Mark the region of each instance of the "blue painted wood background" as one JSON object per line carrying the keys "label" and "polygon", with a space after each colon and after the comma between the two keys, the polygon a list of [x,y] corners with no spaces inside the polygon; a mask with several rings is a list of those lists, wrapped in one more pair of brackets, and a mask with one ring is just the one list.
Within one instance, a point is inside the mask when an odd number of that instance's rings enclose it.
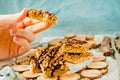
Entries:
{"label": "blue painted wood background", "polygon": [[31,9],[31,8],[48,10],[49,11],[55,13],[58,17],[58,22],[56,26],[54,27],[52,27],[40,33],[41,34],[45,36],[59,36],[63,35],[67,33],[80,33],[103,34],[115,34],[120,33],[120,0],[0,0],[0,14],[5,14],[16,13],[23,9],[24,8]]}

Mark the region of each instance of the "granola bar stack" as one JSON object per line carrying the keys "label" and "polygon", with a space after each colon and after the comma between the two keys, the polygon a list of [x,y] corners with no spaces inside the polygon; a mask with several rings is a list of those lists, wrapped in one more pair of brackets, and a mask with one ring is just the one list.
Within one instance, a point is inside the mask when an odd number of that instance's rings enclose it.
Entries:
{"label": "granola bar stack", "polygon": [[66,39],[62,46],[63,51],[65,55],[64,57],[66,61],[73,63],[76,63],[74,64],[78,63],[83,62],[89,59],[92,55],[92,53],[88,51],[88,49],[86,45],[88,43],[86,41],[78,40],[77,40],[73,38],[69,38],[67,39]]}
{"label": "granola bar stack", "polygon": [[[60,49],[61,49],[60,46],[50,46],[52,47],[48,47],[46,48],[40,47],[36,49],[36,53],[38,62],[39,62],[40,68],[42,70],[43,74],[44,77],[49,78],[47,77],[57,76],[61,74],[63,74],[67,72],[69,70],[67,65],[64,59],[64,56]],[[34,72],[36,65],[35,67],[31,67],[32,70],[30,71]],[[33,64],[30,65],[33,66]]]}

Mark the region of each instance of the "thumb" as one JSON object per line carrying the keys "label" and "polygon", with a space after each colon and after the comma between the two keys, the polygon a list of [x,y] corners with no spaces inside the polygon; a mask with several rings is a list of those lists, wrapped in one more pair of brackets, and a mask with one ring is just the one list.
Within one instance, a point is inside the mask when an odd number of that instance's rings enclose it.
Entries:
{"label": "thumb", "polygon": [[27,13],[27,9],[25,7],[22,11],[16,14],[12,14],[4,15],[0,15],[0,24],[4,25],[9,24],[15,24],[21,21],[26,17]]}
{"label": "thumb", "polygon": [[27,9],[25,8],[19,13],[15,15],[18,17],[14,17],[16,18],[12,20],[14,20],[13,23],[15,21],[17,23],[23,20],[23,18],[24,20],[27,14]]}

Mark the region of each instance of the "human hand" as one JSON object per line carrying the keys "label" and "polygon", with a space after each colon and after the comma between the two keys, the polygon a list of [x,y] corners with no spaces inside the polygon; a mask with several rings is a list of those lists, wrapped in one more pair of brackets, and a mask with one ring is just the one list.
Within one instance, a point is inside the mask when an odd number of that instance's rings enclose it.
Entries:
{"label": "human hand", "polygon": [[27,17],[26,18],[27,13],[27,9],[23,9],[20,13],[14,14],[4,15],[0,15],[0,60],[3,60],[12,58],[20,55],[23,54],[29,50],[30,50],[30,46],[29,43],[33,41],[35,39],[34,34],[35,34],[44,30],[50,27],[52,25],[45,23],[47,22],[41,22],[37,20],[31,19]]}

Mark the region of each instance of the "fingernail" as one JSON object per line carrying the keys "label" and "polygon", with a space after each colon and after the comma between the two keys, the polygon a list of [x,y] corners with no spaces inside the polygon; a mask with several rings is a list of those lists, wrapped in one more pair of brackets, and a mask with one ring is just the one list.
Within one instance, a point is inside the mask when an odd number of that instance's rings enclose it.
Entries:
{"label": "fingernail", "polygon": [[19,38],[17,37],[15,37],[15,41],[19,41]]}
{"label": "fingernail", "polygon": [[15,29],[11,29],[10,32],[11,30],[11,34],[15,34],[17,30]]}
{"label": "fingernail", "polygon": [[21,15],[24,11],[24,10],[23,8],[20,12]]}
{"label": "fingernail", "polygon": [[21,10],[20,14],[23,14],[25,10],[26,12],[27,10],[25,7],[23,10]]}

